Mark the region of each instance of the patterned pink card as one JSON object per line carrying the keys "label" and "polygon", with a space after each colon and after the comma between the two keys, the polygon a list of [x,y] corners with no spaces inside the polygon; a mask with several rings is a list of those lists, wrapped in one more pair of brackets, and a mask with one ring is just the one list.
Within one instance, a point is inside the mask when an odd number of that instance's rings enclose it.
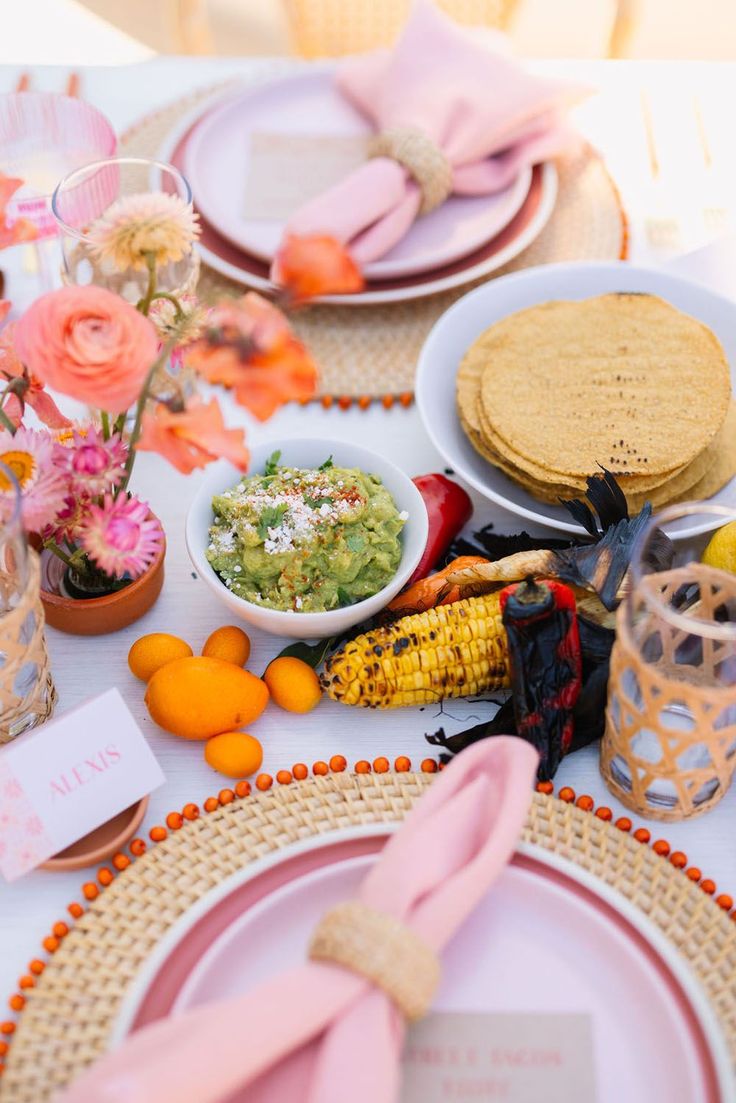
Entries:
{"label": "patterned pink card", "polygon": [[116,688],[111,690],[0,748],[0,873],[10,882],[72,844],[164,783],[164,776],[141,731]]}

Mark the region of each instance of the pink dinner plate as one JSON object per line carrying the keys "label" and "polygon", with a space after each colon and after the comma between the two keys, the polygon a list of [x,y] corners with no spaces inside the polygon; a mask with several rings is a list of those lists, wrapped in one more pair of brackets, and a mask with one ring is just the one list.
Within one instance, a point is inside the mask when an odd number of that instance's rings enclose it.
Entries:
{"label": "pink dinner plate", "polygon": [[[443,979],[433,1007],[437,1011],[556,1014],[576,1013],[590,1016],[598,1103],[652,1103],[725,1103],[734,1099],[729,1059],[716,1018],[694,979],[665,938],[623,897],[575,865],[538,847],[521,846],[512,862],[443,954]],[[204,897],[172,928],[134,984],[122,1011],[112,1042],[157,1019],[211,1001],[233,997],[303,960],[309,937],[321,915],[333,905],[352,896],[385,841],[387,832],[371,826],[310,840],[249,866]],[[244,1095],[235,1097],[232,1103],[246,1103]]]}
{"label": "pink dinner plate", "polygon": [[[190,136],[184,159],[184,172],[189,180],[198,209],[219,233],[242,250],[270,263],[285,232],[283,220],[249,218],[246,206],[246,190],[250,161],[251,136],[257,133],[297,135],[361,137],[373,133],[369,123],[336,88],[333,69],[318,69],[275,80],[238,93],[205,112]],[[518,212],[529,190],[531,169],[522,171],[511,186],[495,195],[475,197],[452,197],[431,213],[417,220],[403,239],[386,255],[364,267],[367,279],[384,279],[413,275],[447,265],[476,250],[500,232]]]}
{"label": "pink dinner plate", "polygon": [[[323,296],[320,301],[352,305],[374,305],[415,299],[448,290],[489,275],[518,255],[533,242],[545,225],[554,209],[557,193],[557,174],[554,164],[548,162],[533,168],[528,192],[515,216],[498,234],[464,257],[424,273],[409,276],[368,280],[363,291],[349,295]],[[195,204],[200,218],[201,232],[198,248],[204,262],[216,271],[234,281],[260,291],[273,291],[269,273],[269,263],[241,249],[216,229],[197,204],[195,196]],[[200,104],[170,132],[157,154],[159,160],[172,163],[186,174],[187,150],[192,134],[205,109]]]}

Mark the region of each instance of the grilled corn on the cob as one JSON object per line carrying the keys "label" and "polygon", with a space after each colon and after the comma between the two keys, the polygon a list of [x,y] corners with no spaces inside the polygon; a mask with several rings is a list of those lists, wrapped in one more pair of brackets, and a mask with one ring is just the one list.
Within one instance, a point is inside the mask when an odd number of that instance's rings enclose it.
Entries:
{"label": "grilled corn on the cob", "polygon": [[349,642],[327,661],[322,678],[323,686],[329,696],[346,704],[377,708],[436,703],[443,699],[469,696],[509,686],[506,634],[501,619],[498,592],[460,601],[403,617],[392,624],[361,635]]}

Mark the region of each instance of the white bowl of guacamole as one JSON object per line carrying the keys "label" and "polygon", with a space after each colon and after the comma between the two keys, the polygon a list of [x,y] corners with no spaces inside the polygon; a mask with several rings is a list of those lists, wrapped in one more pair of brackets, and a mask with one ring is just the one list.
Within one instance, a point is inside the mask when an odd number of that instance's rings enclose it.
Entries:
{"label": "white bowl of guacamole", "polygon": [[252,449],[249,470],[244,476],[226,462],[208,468],[189,511],[186,524],[186,547],[199,577],[236,617],[270,634],[310,640],[338,635],[378,613],[407,584],[421,557],[428,537],[428,518],[422,498],[408,475],[379,455],[352,443],[306,438],[260,445]]}

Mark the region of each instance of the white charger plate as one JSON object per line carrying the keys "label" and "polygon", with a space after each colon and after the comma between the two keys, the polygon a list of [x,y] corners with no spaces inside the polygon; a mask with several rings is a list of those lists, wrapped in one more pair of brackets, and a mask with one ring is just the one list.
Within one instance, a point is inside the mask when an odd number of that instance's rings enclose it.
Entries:
{"label": "white charger plate", "polygon": [[[443,981],[434,1005],[438,1011],[589,1013],[593,1031],[598,1103],[643,1103],[660,1098],[672,1103],[734,1103],[733,1081],[725,1044],[711,1007],[672,946],[631,903],[576,865],[539,847],[521,844],[514,859],[443,954]],[[110,1042],[117,1045],[128,1032],[164,1014],[177,1014],[202,1003],[235,997],[281,970],[303,961],[310,933],[324,910],[353,895],[386,836],[398,825],[366,825],[303,841],[247,866],[197,902],[169,932],[131,986]]]}
{"label": "white charger plate", "polygon": [[[217,231],[244,251],[271,262],[283,237],[285,223],[279,219],[249,219],[246,207],[246,189],[251,157],[251,137],[258,133],[296,135],[365,137],[373,132],[371,125],[337,89],[334,78],[335,65],[291,75],[231,95],[222,103],[205,111],[188,140],[183,163],[198,209]],[[364,266],[364,275],[368,280],[397,278],[425,272],[453,262],[481,247],[512,221],[530,190],[531,168],[524,169],[509,187],[494,195],[471,197],[453,196],[434,211],[416,221],[404,238],[385,256]]]}
{"label": "white charger plate", "polygon": [[[420,353],[415,386],[417,405],[427,433],[450,467],[485,497],[523,519],[565,532],[582,533],[582,528],[573,522],[564,507],[541,502],[475,451],[463,430],[457,413],[455,389],[456,372],[466,350],[489,326],[522,309],[553,300],[581,300],[611,292],[645,292],[657,295],[709,326],[722,343],[731,368],[732,388],[736,394],[736,304],[704,287],[666,273],[621,262],[572,262],[540,266],[500,277],[472,291],[452,305],[435,323]],[[674,539],[687,539],[722,526],[724,518],[704,515],[703,519],[677,521],[666,530]],[[736,477],[708,501],[736,510]]]}

